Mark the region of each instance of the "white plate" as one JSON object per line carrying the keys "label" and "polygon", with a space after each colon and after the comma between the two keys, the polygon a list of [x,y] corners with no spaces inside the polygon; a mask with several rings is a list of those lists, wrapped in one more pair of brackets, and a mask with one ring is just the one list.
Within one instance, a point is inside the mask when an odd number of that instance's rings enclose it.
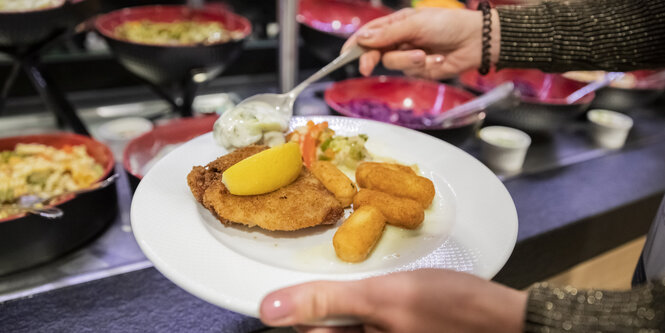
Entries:
{"label": "white plate", "polygon": [[303,125],[307,120],[326,121],[338,134],[349,135],[364,133],[369,136],[367,147],[371,153],[409,164],[418,164],[423,175],[434,181],[437,194],[421,228],[411,232],[389,226],[369,259],[359,264],[348,264],[336,259],[331,240],[337,226],[321,226],[295,232],[269,232],[237,226],[224,226],[193,198],[185,178],[194,165],[204,165],[227,152],[215,144],[209,132],[182,145],[159,161],[142,180],[135,193],[131,209],[131,218],[134,234],[142,250],[160,272],[183,289],[213,304],[256,318],[260,301],[269,292],[285,286],[318,279],[337,280],[357,279],[396,271],[423,268],[445,268],[468,272],[488,279],[494,276],[506,262],[515,244],[518,224],[515,206],[507,190],[493,173],[470,155],[451,145],[430,136],[401,127],[368,120],[337,117],[295,117],[291,126]]}

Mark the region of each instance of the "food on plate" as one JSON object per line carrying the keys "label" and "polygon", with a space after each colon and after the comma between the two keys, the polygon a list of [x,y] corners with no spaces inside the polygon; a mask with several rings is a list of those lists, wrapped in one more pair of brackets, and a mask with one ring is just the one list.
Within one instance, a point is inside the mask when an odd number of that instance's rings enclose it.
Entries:
{"label": "food on plate", "polygon": [[21,212],[16,202],[21,196],[30,195],[36,195],[42,198],[48,198],[90,186],[103,175],[103,167],[94,160],[86,151],[85,146],[66,146],[58,148],[40,144],[26,144],[20,143],[15,146],[14,150],[0,151],[0,218],[4,218]]}
{"label": "food on plate", "polygon": [[291,231],[323,224],[334,224],[343,214],[343,209],[338,201],[308,169],[303,168],[295,181],[267,194],[239,196],[231,194],[222,181],[222,174],[232,166],[246,158],[268,149],[268,146],[251,145],[237,150],[220,157],[205,166],[195,166],[188,175],[187,180],[192,193],[197,200],[223,223],[237,223],[249,226],[257,226],[264,229],[274,231]]}
{"label": "food on plate", "polygon": [[[368,162],[373,158],[365,147],[368,135],[344,136],[337,135],[326,122],[316,123],[309,121],[283,137],[281,130],[287,127],[289,120],[260,102],[250,102],[244,106],[231,111],[216,121],[213,135],[218,143],[235,150],[204,166],[195,166],[188,176],[188,183],[195,198],[223,223],[237,223],[273,231],[292,231],[323,224],[333,224],[341,218],[345,208],[353,204],[353,213],[338,229],[333,238],[333,246],[338,257],[343,261],[356,263],[365,260],[381,237],[386,223],[406,229],[416,229],[423,223],[426,209],[432,202],[435,192],[433,184],[429,179],[419,176],[414,167],[395,163]],[[287,142],[272,148],[250,143],[272,141],[272,135]],[[350,178],[354,171],[357,185]]]}
{"label": "food on plate", "polygon": [[287,143],[257,153],[235,164],[222,173],[222,181],[230,193],[236,195],[255,195],[268,193],[283,187],[293,182],[300,174],[302,167],[302,159],[299,146],[294,143]]}
{"label": "food on plate", "polygon": [[362,164],[366,165],[362,168],[369,168],[369,169],[377,167],[387,168],[392,170],[404,172],[414,175],[416,175],[416,174],[415,170],[411,167],[406,165],[396,163],[380,162],[365,162]]}
{"label": "food on plate", "polygon": [[430,206],[435,194],[434,186],[431,180],[405,171],[395,169],[395,167],[387,167],[379,163],[370,163],[366,162],[360,164],[356,170],[356,181],[359,187],[375,190],[383,192],[400,197],[406,197],[418,201],[424,209]]}
{"label": "food on plate", "polygon": [[306,125],[297,128],[286,136],[286,140],[290,142],[296,142],[300,144],[304,162],[308,167],[316,160],[330,161],[339,166],[344,166],[354,170],[359,163],[371,157],[365,146],[365,144],[368,139],[367,135],[361,134],[354,136],[336,136],[334,131],[328,127],[328,123],[324,122],[317,124],[309,120]]}
{"label": "food on plate", "polygon": [[134,42],[157,45],[186,45],[201,44],[208,45],[218,43],[222,43],[243,38],[245,34],[241,31],[228,31],[221,22],[208,21],[181,20],[169,22],[159,22],[146,19],[126,22],[115,28],[115,35],[120,38]]}
{"label": "food on plate", "polygon": [[0,11],[16,11],[33,10],[42,9],[59,6],[63,4],[65,0],[0,0]]}
{"label": "food on plate", "polygon": [[[584,82],[589,82],[602,80],[608,72],[602,71],[571,71],[563,74],[564,77],[574,80]],[[634,74],[630,73],[624,73],[624,75],[610,83],[611,87],[627,89],[631,89],[636,87],[637,83],[637,78]]]}
{"label": "food on plate", "polygon": [[414,200],[407,198],[395,196],[390,194],[378,191],[366,189],[361,189],[355,196],[353,200],[353,205],[354,209],[366,206],[371,206],[379,209],[389,224],[408,229],[414,229],[420,226],[424,219],[424,210],[420,203]]}
{"label": "food on plate", "polygon": [[213,127],[213,137],[218,144],[230,150],[244,147],[253,144],[262,144],[270,146],[278,145],[285,142],[283,132],[287,130],[290,119],[290,115],[278,111],[271,105],[267,103],[259,101],[247,101],[240,104],[234,108],[223,113],[216,121]]}
{"label": "food on plate", "polygon": [[341,171],[333,164],[328,161],[314,161],[309,168],[316,178],[323,183],[323,184],[329,191],[333,193],[342,206],[346,207],[350,206],[357,191],[355,184]]}
{"label": "food on plate", "polygon": [[359,262],[365,260],[381,237],[385,227],[386,221],[379,209],[371,206],[364,206],[355,210],[336,232],[333,238],[333,246],[338,257],[344,261],[351,262]]}

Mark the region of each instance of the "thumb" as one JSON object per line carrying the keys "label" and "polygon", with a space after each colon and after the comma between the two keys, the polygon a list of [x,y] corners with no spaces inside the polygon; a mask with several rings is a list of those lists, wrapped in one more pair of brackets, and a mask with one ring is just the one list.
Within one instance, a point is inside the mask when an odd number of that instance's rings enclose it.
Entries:
{"label": "thumb", "polygon": [[366,300],[367,288],[363,287],[364,280],[346,282],[330,282],[326,281],[306,283],[278,290],[267,295],[263,300],[260,306],[260,319],[268,326],[287,326],[301,324],[314,323],[321,320],[349,316],[361,318],[366,317],[369,312]]}
{"label": "thumb", "polygon": [[397,45],[412,43],[417,36],[421,24],[417,23],[414,14],[418,11],[408,8],[381,18],[364,26],[353,36],[358,44],[371,48],[393,48]]}

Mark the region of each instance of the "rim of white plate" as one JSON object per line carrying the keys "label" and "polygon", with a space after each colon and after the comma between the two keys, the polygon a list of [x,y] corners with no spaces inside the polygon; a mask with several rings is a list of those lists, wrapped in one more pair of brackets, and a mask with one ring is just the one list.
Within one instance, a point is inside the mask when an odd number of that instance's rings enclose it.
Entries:
{"label": "rim of white plate", "polygon": [[[163,205],[174,195],[188,195],[195,202],[184,179],[173,179],[168,170],[176,163],[189,163],[189,168],[202,161],[182,161],[181,156],[188,156],[187,151],[203,140],[213,140],[210,132],[187,142],[165,156],[146,174],[135,193],[131,209],[132,228],[139,245],[146,256],[160,272],[177,285],[196,296],[211,303],[249,316],[258,317],[258,306],[263,296],[272,290],[303,282],[322,279],[333,280],[350,280],[388,273],[396,269],[348,274],[326,274],[295,271],[269,265],[249,259],[223,245],[210,234],[203,225],[177,220],[185,217]],[[487,279],[491,278],[503,267],[513,250],[517,237],[517,213],[511,197],[503,184],[488,168],[461,149],[428,135],[398,126],[369,120],[330,116],[315,116],[311,117],[295,117],[293,123],[303,123],[307,120],[337,122],[350,122],[369,132],[382,131],[396,137],[408,139],[417,151],[419,145],[426,145],[436,152],[423,155],[429,159],[425,164],[440,163],[444,168],[451,187],[460,200],[456,204],[457,214],[455,224],[448,237],[468,236],[468,228],[481,226],[490,230],[473,231],[473,242],[482,247],[498,245],[493,249],[483,249],[479,255],[490,262],[480,262],[473,273]],[[182,243],[187,235],[196,235],[196,243]],[[423,268],[432,263],[424,262],[410,268]],[[466,227],[460,227],[460,219],[471,225]],[[456,163],[445,165],[450,160]],[[168,192],[174,189],[178,192]]]}

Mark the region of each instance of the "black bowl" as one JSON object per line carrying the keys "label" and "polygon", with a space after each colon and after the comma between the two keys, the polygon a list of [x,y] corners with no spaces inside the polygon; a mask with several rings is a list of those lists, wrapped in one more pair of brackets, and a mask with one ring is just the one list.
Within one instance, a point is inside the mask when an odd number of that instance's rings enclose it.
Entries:
{"label": "black bowl", "polygon": [[[641,70],[624,73],[626,74],[620,81],[600,89],[596,93],[596,97],[591,104],[591,108],[600,108],[629,113],[634,109],[638,109],[652,104],[662,95],[665,90],[665,80],[662,76],[654,78],[660,72],[656,70]],[[570,72],[562,74],[566,77],[586,84],[595,79],[599,79],[598,75],[605,75],[601,70],[596,72],[580,72]]]}
{"label": "black bowl", "polygon": [[364,24],[376,18],[390,14],[393,10],[384,6],[374,6],[366,1],[340,0],[300,0],[297,19],[300,24],[301,33],[307,49],[318,58],[325,62],[329,62],[338,56],[346,39]]}
{"label": "black bowl", "polygon": [[504,125],[518,128],[533,134],[548,134],[559,129],[568,122],[574,120],[588,108],[595,95],[591,93],[572,103],[566,102],[566,97],[584,86],[584,83],[568,79],[559,74],[551,74],[529,69],[505,69],[498,71],[491,70],[489,74],[482,76],[475,70],[469,71],[462,74],[459,79],[463,86],[476,93],[484,93],[505,82],[514,82],[516,89],[520,92],[521,98],[519,105],[515,106],[508,106],[499,104],[488,107],[487,118],[488,123]]}
{"label": "black bowl", "polygon": [[101,5],[99,0],[77,0],[67,1],[63,0],[60,4],[55,6],[36,10],[9,12],[0,12],[0,47],[18,47],[36,44],[64,31],[91,16],[99,10]]}
{"label": "black bowl", "polygon": [[[209,6],[201,10],[194,10],[185,6],[165,6],[158,5],[127,8],[111,12],[98,18],[95,23],[97,31],[103,36],[118,59],[128,70],[154,84],[161,85],[187,81],[197,74],[202,74],[208,80],[219,74],[232,61],[241,53],[244,40],[251,32],[251,24],[244,18],[235,14],[221,6]],[[127,21],[149,20],[159,22],[171,22],[179,20],[213,21],[222,23],[226,29],[243,32],[243,38],[220,43],[187,45],[164,45],[144,44],[130,41],[117,37],[114,29]]]}
{"label": "black bowl", "polygon": [[[63,210],[65,216],[56,220],[49,220],[40,216],[29,214],[19,215],[0,220],[0,276],[5,275],[48,262],[76,249],[89,242],[102,232],[113,220],[117,213],[117,194],[115,186],[109,186],[70,198],[66,198],[57,203],[57,207]],[[73,134],[63,133],[6,138],[0,139],[0,150],[12,149],[18,143],[39,143],[56,147],[61,147],[65,145],[85,145],[88,153],[99,163],[104,167],[104,174],[100,180],[112,176],[114,164],[113,156],[108,147],[87,137]]]}

